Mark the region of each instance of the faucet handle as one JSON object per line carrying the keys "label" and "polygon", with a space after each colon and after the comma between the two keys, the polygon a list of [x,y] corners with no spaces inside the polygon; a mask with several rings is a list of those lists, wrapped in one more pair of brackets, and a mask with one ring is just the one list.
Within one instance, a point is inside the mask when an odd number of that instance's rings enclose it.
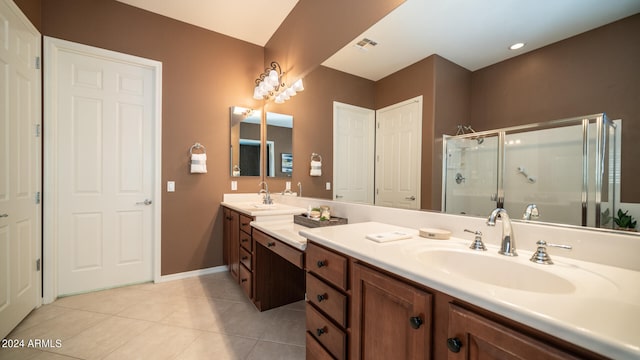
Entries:
{"label": "faucet handle", "polygon": [[554,263],[553,262],[547,252],[546,249],[547,246],[560,248],[570,250],[573,248],[569,245],[548,243],[544,240],[540,240],[536,242],[537,248],[536,252],[534,253],[530,259],[530,261],[540,264],[550,265]]}
{"label": "faucet handle", "polygon": [[468,229],[464,229],[465,232],[467,232],[475,234],[475,236],[474,240],[470,246],[468,247],[471,249],[481,251],[485,251],[487,250],[482,240],[482,232],[478,231],[473,231]]}

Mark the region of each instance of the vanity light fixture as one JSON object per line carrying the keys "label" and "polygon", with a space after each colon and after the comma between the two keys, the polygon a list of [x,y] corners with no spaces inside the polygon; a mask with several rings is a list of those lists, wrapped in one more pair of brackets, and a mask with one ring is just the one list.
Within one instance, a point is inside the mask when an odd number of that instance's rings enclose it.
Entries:
{"label": "vanity light fixture", "polygon": [[259,75],[255,82],[256,86],[254,89],[254,93],[253,98],[257,100],[267,100],[273,98],[275,103],[281,104],[288,100],[299,92],[304,90],[301,78],[288,87],[282,78],[284,74],[281,69],[280,65],[274,61],[263,73]]}
{"label": "vanity light fixture", "polygon": [[512,50],[516,50],[520,49],[525,46],[525,43],[519,42],[521,43],[516,43],[510,46],[509,49]]}

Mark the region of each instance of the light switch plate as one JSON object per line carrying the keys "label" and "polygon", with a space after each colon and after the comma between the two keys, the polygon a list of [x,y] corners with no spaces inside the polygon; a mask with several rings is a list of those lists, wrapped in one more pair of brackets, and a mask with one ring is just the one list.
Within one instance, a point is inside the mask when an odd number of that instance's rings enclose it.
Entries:
{"label": "light switch plate", "polygon": [[167,184],[167,192],[175,192],[175,181],[168,181]]}
{"label": "light switch plate", "polygon": [[331,184],[330,182],[326,182],[326,190],[331,190]]}
{"label": "light switch plate", "polygon": [[231,181],[231,190],[233,191],[237,191],[237,181]]}

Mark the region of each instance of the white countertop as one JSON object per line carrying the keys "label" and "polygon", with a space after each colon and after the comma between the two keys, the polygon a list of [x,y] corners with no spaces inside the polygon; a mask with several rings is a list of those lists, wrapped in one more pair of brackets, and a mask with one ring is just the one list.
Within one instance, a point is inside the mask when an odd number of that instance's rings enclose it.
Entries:
{"label": "white countertop", "polygon": [[[300,235],[311,240],[383,269],[486,309],[603,355],[617,359],[640,359],[640,272],[616,267],[560,257],[558,251],[550,250],[554,265],[541,265],[530,262],[531,251],[518,250],[519,256],[510,258],[497,254],[497,247],[489,245],[487,252],[476,252],[468,248],[473,236],[468,239],[431,240],[417,236],[418,230],[375,222],[366,222],[344,225],[300,230]],[[576,287],[569,291],[554,293],[513,289],[471,279],[439,266],[420,260],[418,254],[439,249],[446,252],[470,252],[475,255],[486,257],[487,263],[511,261],[518,267],[532,267],[532,271],[542,270],[570,281]],[[367,234],[387,232],[396,230],[409,232],[416,235],[409,239],[380,243],[366,239]],[[493,276],[490,282],[495,278],[514,276],[510,273]],[[522,278],[522,284],[526,284],[532,279]]]}
{"label": "white countertop", "polygon": [[273,216],[286,215],[293,215],[305,213],[308,210],[303,208],[277,203],[272,205],[265,205],[259,202],[253,201],[236,202],[234,201],[223,201],[221,205],[232,209],[250,216],[256,217],[257,221],[263,220],[263,216],[265,218]]}
{"label": "white countertop", "polygon": [[289,221],[263,221],[261,222],[257,221],[251,222],[251,226],[291,246],[303,251],[306,249],[307,239],[299,234],[300,231],[308,229],[307,227],[297,224],[291,220]]}

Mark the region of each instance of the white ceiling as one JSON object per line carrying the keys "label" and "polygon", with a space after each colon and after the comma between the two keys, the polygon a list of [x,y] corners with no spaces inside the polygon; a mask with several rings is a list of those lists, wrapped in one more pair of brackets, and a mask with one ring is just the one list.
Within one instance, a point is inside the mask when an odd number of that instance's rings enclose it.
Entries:
{"label": "white ceiling", "polygon": [[[326,61],[323,65],[368,79],[377,80],[433,54],[437,54],[472,71],[547,45],[640,12],[640,0],[447,0],[408,0]],[[279,0],[275,1],[255,0],[180,0],[117,0],[125,3],[262,46],[266,44],[269,39],[299,0]],[[374,40],[379,44],[365,51],[352,46],[364,37]],[[516,42],[523,42],[527,44],[523,49],[513,52],[507,47]],[[630,40],[637,41],[639,34],[630,34]]]}
{"label": "white ceiling", "polygon": [[210,30],[258,45],[264,46],[297,3],[299,0],[278,0],[274,1],[260,0],[116,0],[121,2]]}

